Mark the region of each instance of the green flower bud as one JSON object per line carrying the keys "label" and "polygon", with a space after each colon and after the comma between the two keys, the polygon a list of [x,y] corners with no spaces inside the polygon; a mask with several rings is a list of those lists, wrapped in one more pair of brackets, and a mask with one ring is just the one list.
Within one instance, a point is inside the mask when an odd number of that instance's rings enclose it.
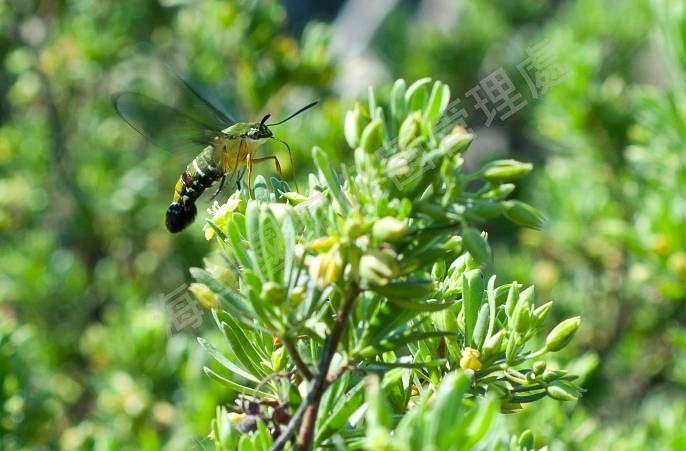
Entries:
{"label": "green flower bud", "polygon": [[402,179],[403,177],[407,177],[412,169],[411,163],[416,156],[416,152],[405,151],[394,154],[388,161],[386,168],[388,176],[393,180],[398,179]]}
{"label": "green flower bud", "polygon": [[293,205],[297,205],[308,200],[309,200],[309,198],[299,193],[295,192],[287,192],[281,194],[281,197],[286,199],[287,200]]}
{"label": "green flower bud", "polygon": [[432,280],[437,281],[443,280],[446,274],[447,269],[445,260],[441,259],[435,262],[432,268],[431,275]]}
{"label": "green flower bud", "polygon": [[562,401],[574,401],[578,399],[579,395],[578,390],[570,384],[565,381],[555,381],[548,385],[546,389],[548,396],[554,399]]}
{"label": "green flower bud", "polygon": [[496,200],[501,200],[506,198],[510,194],[514,191],[515,185],[510,183],[506,183],[497,186],[494,188],[486,192],[482,197],[487,199]]}
{"label": "green flower bud", "polygon": [[279,372],[285,369],[286,363],[286,357],[285,359],[286,354],[285,347],[282,346],[274,350],[271,355],[271,364],[273,372]]}
{"label": "green flower bud", "polygon": [[200,283],[191,283],[188,289],[191,293],[202,306],[207,309],[216,309],[220,308],[219,300],[213,291],[208,287],[204,284]]}
{"label": "green flower bud", "polygon": [[545,370],[542,375],[541,379],[546,382],[550,382],[560,378],[561,377],[567,374],[567,371],[561,370]]}
{"label": "green flower bud", "polygon": [[509,364],[514,360],[517,354],[518,349],[521,344],[521,336],[514,334],[509,337],[506,349],[506,360]]}
{"label": "green flower bud", "polygon": [[361,113],[361,108],[356,104],[355,109],[346,113],[344,124],[344,135],[348,145],[352,148],[356,148],[360,143],[360,139],[364,125],[364,120]]}
{"label": "green flower bud", "polygon": [[275,304],[279,304],[283,302],[285,298],[285,291],[279,284],[275,282],[270,281],[263,284],[262,287],[260,298],[265,301],[269,303]]}
{"label": "green flower bud", "polygon": [[517,282],[513,282],[510,287],[508,293],[505,305],[505,312],[508,317],[512,317],[515,307],[519,298],[520,293],[519,289],[519,285]]}
{"label": "green flower bud", "polygon": [[501,305],[505,302],[509,292],[510,286],[507,284],[497,287],[495,290],[495,302],[496,306],[500,306]]}
{"label": "green flower bud", "polygon": [[398,141],[401,149],[407,148],[412,141],[421,134],[421,116],[419,112],[416,112],[406,117],[406,118],[401,125],[399,130]]}
{"label": "green flower bud", "polygon": [[486,340],[482,348],[483,353],[484,357],[489,357],[495,355],[500,352],[505,333],[501,330],[487,339]]}
{"label": "green flower bud", "polygon": [[462,252],[462,237],[458,235],[452,235],[447,241],[444,246],[446,251],[450,251],[458,254]]}
{"label": "green flower bud", "polygon": [[440,148],[444,155],[449,156],[460,154],[467,149],[472,141],[474,136],[461,127],[455,127],[451,132],[441,140]]}
{"label": "green flower bud", "polygon": [[545,222],[545,218],[535,209],[529,205],[523,202],[514,200],[515,201],[506,201],[501,204],[505,207],[504,216],[511,221],[516,224],[536,230],[540,230]]}
{"label": "green flower bud", "polygon": [[533,364],[533,365],[532,369],[535,375],[542,375],[546,368],[547,364],[545,361],[538,361]]}
{"label": "green flower bud", "polygon": [[547,316],[551,309],[553,303],[551,301],[538,307],[534,310],[532,316],[534,317],[532,322],[535,327],[537,327],[541,325]]}
{"label": "green flower bud", "polygon": [[520,334],[524,334],[528,331],[530,324],[530,320],[531,314],[528,303],[522,301],[520,296],[520,300],[515,307],[512,318],[512,324],[515,331]]}
{"label": "green flower bud", "polygon": [[548,352],[555,352],[561,350],[569,343],[578,329],[580,322],[580,317],[576,316],[565,320],[558,324],[547,336],[545,347]]}
{"label": "green flower bud", "polygon": [[396,219],[396,218],[388,216],[376,221],[373,226],[372,233],[375,238],[382,241],[394,242],[402,238],[406,235],[408,228],[405,221]]}
{"label": "green flower bud", "polygon": [[389,254],[379,251],[371,251],[362,256],[360,260],[359,269],[360,277],[370,285],[376,285],[383,286],[387,284],[399,274],[399,267],[395,259]]}
{"label": "green flower bud", "polygon": [[532,285],[521,292],[518,302],[522,302],[525,303],[530,306],[533,306],[534,302],[534,292],[535,290],[533,285]]}
{"label": "green flower bud", "polygon": [[492,183],[497,184],[514,181],[532,170],[534,166],[530,163],[524,163],[514,160],[498,160],[488,163],[483,170],[483,178]]}
{"label": "green flower bud", "polygon": [[352,217],[347,220],[344,227],[347,237],[353,240],[367,233],[371,224],[365,223],[362,217]]}
{"label": "green flower bud", "polygon": [[488,219],[496,217],[501,214],[504,210],[504,203],[488,200],[475,200],[469,207],[468,212],[479,217],[479,219]]}
{"label": "green flower bud", "polygon": [[466,249],[478,264],[484,264],[489,262],[491,253],[490,248],[484,237],[476,230],[470,227],[466,227],[462,234],[463,244]]}
{"label": "green flower bud", "polygon": [[365,127],[360,140],[360,147],[368,154],[374,154],[383,146],[383,129],[381,121],[379,119],[375,119]]}

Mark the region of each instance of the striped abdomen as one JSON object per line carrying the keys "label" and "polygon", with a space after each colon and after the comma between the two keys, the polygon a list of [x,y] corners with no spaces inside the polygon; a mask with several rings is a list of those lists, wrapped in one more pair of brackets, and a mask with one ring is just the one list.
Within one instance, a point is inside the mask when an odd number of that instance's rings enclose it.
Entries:
{"label": "striped abdomen", "polygon": [[166,228],[173,233],[179,232],[193,222],[197,212],[195,201],[204,191],[223,176],[224,171],[220,163],[216,161],[214,147],[208,146],[188,165],[176,183],[173,200],[166,212]]}

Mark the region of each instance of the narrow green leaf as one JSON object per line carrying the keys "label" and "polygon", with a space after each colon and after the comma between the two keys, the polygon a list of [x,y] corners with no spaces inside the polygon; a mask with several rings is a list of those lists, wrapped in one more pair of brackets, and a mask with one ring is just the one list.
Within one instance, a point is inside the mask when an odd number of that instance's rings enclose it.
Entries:
{"label": "narrow green leaf", "polygon": [[240,384],[225,377],[220,375],[207,367],[203,367],[203,372],[207,375],[212,379],[228,387],[238,393],[245,394],[255,395],[256,393],[255,389],[251,387]]}
{"label": "narrow green leaf", "polygon": [[254,375],[235,364],[229,360],[212,345],[208,341],[201,337],[196,338],[199,343],[214,359],[228,370],[246,379],[259,383],[259,380]]}
{"label": "narrow green leaf", "polygon": [[465,343],[474,347],[473,333],[481,306],[484,292],[484,283],[482,274],[479,269],[474,269],[463,273],[463,306],[465,322]]}
{"label": "narrow green leaf", "polygon": [[478,313],[477,320],[475,326],[474,325],[473,340],[474,346],[478,349],[482,348],[486,335],[489,319],[489,303],[483,303]]}
{"label": "narrow green leaf", "polygon": [[293,223],[292,215],[289,212],[284,219],[281,225],[284,246],[283,257],[283,287],[290,287],[293,276],[295,253],[295,245],[296,235]]}
{"label": "narrow green leaf", "polygon": [[395,128],[397,128],[407,113],[407,104],[405,98],[405,94],[407,87],[405,80],[401,79],[397,79],[394,84],[391,91],[391,101],[390,99],[391,114],[394,121]]}
{"label": "narrow green leaf", "polygon": [[438,389],[436,396],[426,420],[426,430],[424,436],[424,444],[427,449],[449,449],[453,444],[462,442],[462,435],[464,410],[462,400],[468,387],[469,381],[468,377],[462,372],[454,372],[445,376]]}
{"label": "narrow green leaf", "polygon": [[468,444],[465,444],[465,448],[469,449],[476,444],[483,438],[490,428],[497,413],[498,413],[500,402],[497,398],[492,397],[479,404],[476,414],[470,423],[467,430],[467,436]]}
{"label": "narrow green leaf", "polygon": [[393,334],[385,338],[378,343],[366,347],[355,354],[367,358],[389,351],[395,350],[409,343],[418,342],[425,339],[442,337],[447,336],[453,336],[457,335],[456,333],[447,331],[420,331],[414,330],[406,330],[400,333]]}
{"label": "narrow green leaf", "polygon": [[411,310],[419,312],[434,312],[444,310],[454,305],[457,301],[437,302],[414,302],[406,300],[400,299],[389,298],[388,301],[396,306],[407,310]]}
{"label": "narrow green leaf", "polygon": [[431,82],[431,77],[425,77],[416,81],[410,85],[405,94],[405,99],[410,111],[414,111],[423,110],[428,95],[426,86]]}
{"label": "narrow green leaf", "polygon": [[330,194],[336,201],[344,211],[347,211],[349,207],[348,201],[342,193],[338,178],[325,152],[320,147],[313,147],[313,159],[317,166],[322,177],[323,177]]}
{"label": "narrow green leaf", "polygon": [[487,301],[488,301],[490,317],[489,316],[488,330],[485,338],[490,338],[493,334],[494,329],[496,321],[497,293],[495,288],[495,284],[496,276],[492,275],[489,279],[487,286]]}
{"label": "narrow green leaf", "polygon": [[222,318],[222,330],[230,345],[236,357],[244,367],[248,371],[260,380],[267,375],[261,364],[263,360],[256,349],[253,341],[249,340],[240,326],[229,317]]}
{"label": "narrow green leaf", "polygon": [[318,428],[317,435],[315,439],[315,444],[321,444],[321,442],[342,429],[350,417],[363,403],[364,384],[360,382],[340,397],[335,398],[337,401],[332,410],[328,412],[326,416],[322,417],[323,421],[322,425]]}
{"label": "narrow green leaf", "polygon": [[411,278],[403,281],[393,281],[383,286],[376,286],[372,288],[373,291],[389,298],[412,299],[420,298],[424,299],[432,294],[434,287],[432,280],[426,279]]}
{"label": "narrow green leaf", "polygon": [[438,118],[445,110],[449,102],[450,94],[449,87],[441,82],[439,81],[435,81],[424,113],[424,120],[431,124],[435,122]]}
{"label": "narrow green leaf", "polygon": [[282,278],[284,250],[284,243],[281,226],[271,211],[267,210],[260,213],[260,250],[262,253],[262,260],[265,261],[266,269],[266,273],[272,281],[280,282]]}
{"label": "narrow green leaf", "polygon": [[239,213],[234,213],[231,218],[228,225],[228,236],[232,251],[239,263],[244,267],[249,267],[253,264],[245,250],[249,247],[241,232],[241,225],[244,225],[245,217]]}
{"label": "narrow green leaf", "polygon": [[434,360],[411,362],[404,362],[400,361],[392,362],[377,362],[371,363],[365,366],[365,369],[369,371],[381,371],[385,372],[391,369],[403,368],[420,369],[441,367],[447,363],[447,359],[438,359]]}

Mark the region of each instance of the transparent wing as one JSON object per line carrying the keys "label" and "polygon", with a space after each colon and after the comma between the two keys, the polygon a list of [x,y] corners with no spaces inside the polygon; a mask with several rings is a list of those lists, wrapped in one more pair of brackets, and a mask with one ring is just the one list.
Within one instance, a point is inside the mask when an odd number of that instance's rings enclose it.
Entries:
{"label": "transparent wing", "polygon": [[[154,144],[168,151],[175,151],[183,149],[198,149],[193,144],[208,144],[223,129],[235,123],[221,103],[210,100],[213,96],[200,84],[180,76],[168,65],[161,61],[153,61],[146,73],[134,80],[132,89],[117,93],[111,98],[116,111],[128,124]],[[152,91],[158,94],[152,96],[144,94]],[[163,102],[154,98],[163,98]]]}
{"label": "transparent wing", "polygon": [[176,151],[191,148],[197,149],[197,145],[207,145],[221,132],[220,126],[206,122],[202,119],[194,116],[190,113],[165,104],[143,94],[130,91],[125,91],[114,95],[112,99],[115,110],[124,121],[158,147],[168,151]]}

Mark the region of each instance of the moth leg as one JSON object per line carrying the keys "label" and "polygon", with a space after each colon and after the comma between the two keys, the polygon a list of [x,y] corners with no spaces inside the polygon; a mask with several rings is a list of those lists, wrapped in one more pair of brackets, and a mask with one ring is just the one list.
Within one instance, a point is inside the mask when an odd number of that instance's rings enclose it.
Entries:
{"label": "moth leg", "polygon": [[276,170],[281,180],[284,180],[284,178],[281,167],[280,162],[279,162],[277,157],[273,155],[270,156],[253,159],[252,162],[255,163],[264,162],[269,160],[273,160],[275,164]]}
{"label": "moth leg", "polygon": [[242,177],[245,171],[246,170],[242,169],[238,171],[237,176],[236,182],[237,190],[240,191],[241,189],[241,185]]}
{"label": "moth leg", "polygon": [[252,171],[253,161],[252,157],[250,153],[248,153],[245,158],[245,162],[247,171],[248,182],[247,180],[248,188],[248,192],[250,197],[252,198]]}
{"label": "moth leg", "polygon": [[211,200],[215,199],[222,189],[225,182],[226,177],[224,174],[221,179],[220,184],[218,188],[215,192],[210,199]]}

